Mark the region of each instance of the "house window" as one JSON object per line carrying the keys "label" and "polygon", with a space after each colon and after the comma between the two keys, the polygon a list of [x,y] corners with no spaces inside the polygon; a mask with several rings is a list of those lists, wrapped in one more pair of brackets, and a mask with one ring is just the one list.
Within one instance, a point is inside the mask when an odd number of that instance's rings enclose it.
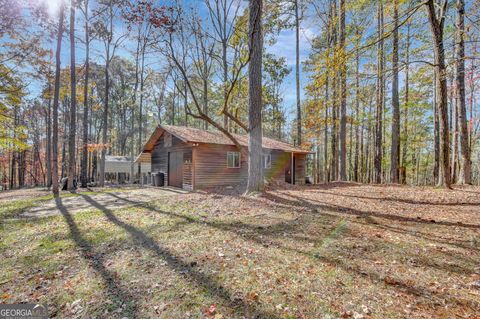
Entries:
{"label": "house window", "polygon": [[263,156],[264,162],[264,168],[266,169],[270,169],[271,167],[271,154],[267,154]]}
{"label": "house window", "polygon": [[238,152],[227,152],[227,167],[230,168],[240,168],[240,153]]}

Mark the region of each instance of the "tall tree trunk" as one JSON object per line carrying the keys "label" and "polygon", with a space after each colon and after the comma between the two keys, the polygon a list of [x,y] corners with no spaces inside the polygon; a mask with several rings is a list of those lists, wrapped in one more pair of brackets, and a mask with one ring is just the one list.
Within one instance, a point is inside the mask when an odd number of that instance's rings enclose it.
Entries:
{"label": "tall tree trunk", "polygon": [[[367,136],[365,152],[366,166],[367,166],[366,171],[366,179],[367,183],[371,183],[372,181],[372,174],[373,176],[372,167],[372,160],[375,155],[375,150],[371,142],[374,138],[374,129],[372,124],[372,120],[368,119],[367,120]],[[370,100],[368,114],[372,114],[372,112],[373,96]]]}
{"label": "tall tree trunk", "polygon": [[359,164],[359,173],[358,177],[359,177],[358,181],[362,183],[366,182],[365,181],[365,173],[366,169],[364,152],[364,144],[365,124],[365,120],[366,122],[365,115],[365,109],[367,108],[363,104],[362,113],[360,135],[360,147],[359,151],[360,155]]}
{"label": "tall tree trunk", "polygon": [[76,176],[76,133],[76,76],[75,53],[75,0],[71,0],[70,7],[70,83],[71,87],[70,110],[70,117],[69,140],[69,156],[68,179],[68,183],[67,187],[69,191],[75,191],[74,180]]}
{"label": "tall tree trunk", "polygon": [[358,27],[356,29],[356,42],[355,77],[355,114],[356,118],[355,139],[355,151],[354,166],[353,170],[354,170],[353,178],[355,182],[359,182],[359,141],[360,115],[359,113],[360,95],[359,72],[360,58],[359,48],[360,44],[360,35]]}
{"label": "tall tree trunk", "polygon": [[107,50],[107,57],[105,67],[105,86],[104,109],[102,123],[103,121],[102,128],[102,148],[101,152],[99,185],[104,188],[105,182],[105,162],[107,149],[108,139],[107,133],[108,129],[108,123],[109,101],[109,89],[110,83],[109,74],[110,54],[109,49],[110,45],[108,45]]}
{"label": "tall tree trunk", "polygon": [[[224,96],[223,96],[225,105],[229,105],[228,104],[226,100],[228,96],[228,63],[227,58],[228,60],[227,53],[228,45],[227,41],[229,41],[225,38],[222,38],[222,58],[223,78],[223,82]],[[224,128],[228,131],[230,131],[229,126],[229,120],[228,116],[224,113]]]}
{"label": "tall tree trunk", "polygon": [[60,159],[61,165],[61,170],[60,179],[64,178],[66,176],[65,172],[67,168],[67,158],[66,160],[67,152],[66,154],[67,148],[68,137],[69,117],[68,106],[65,106],[70,104],[68,97],[62,102],[63,108],[63,122],[64,126],[63,128],[64,132],[62,140],[62,148],[61,161]]}
{"label": "tall tree trunk", "polygon": [[[332,85],[332,100],[333,98],[332,107],[332,120],[331,143],[331,157],[330,176],[331,180],[336,180],[338,177],[338,125],[337,121],[338,111],[338,73],[336,69],[331,73],[333,74]],[[332,15],[334,18],[332,29],[332,37],[333,43],[332,47],[336,48],[338,43],[337,40],[337,21],[338,21],[336,1],[332,1]],[[337,54],[333,55],[335,66],[338,63]]]}
{"label": "tall tree trunk", "polygon": [[398,0],[394,0],[394,17],[393,15],[394,23],[393,41],[392,64],[393,68],[392,91],[392,109],[393,113],[392,118],[392,127],[391,156],[390,183],[399,183],[400,150],[400,120],[399,97],[399,86],[398,63]]}
{"label": "tall tree trunk", "polygon": [[326,79],[325,86],[325,116],[324,137],[324,153],[323,158],[324,182],[329,182],[329,178],[328,157],[328,130],[329,114],[328,110],[329,106],[329,79],[328,74]]}
{"label": "tall tree trunk", "polygon": [[[144,42],[141,49],[141,55],[140,78],[140,85],[139,108],[139,126],[138,124],[139,132],[139,138],[138,142],[139,152],[141,152],[143,148],[143,99],[144,95],[143,93],[144,87],[144,83],[145,57],[146,43],[146,39],[143,39]],[[139,175],[141,172],[141,165],[139,165]]]}
{"label": "tall tree trunk", "polygon": [[302,144],[302,116],[300,94],[300,58],[299,45],[300,47],[299,39],[300,23],[299,18],[300,20],[299,13],[299,0],[294,0],[295,14],[295,23],[296,45],[296,67],[295,71],[296,71],[295,77],[296,85],[296,97],[297,117],[296,122],[297,120],[297,144],[300,145]]}
{"label": "tall tree trunk", "polygon": [[61,57],[61,45],[63,33],[64,7],[63,1],[61,2],[59,16],[58,28],[57,33],[56,59],[55,82],[54,87],[53,110],[53,119],[52,124],[53,128],[52,145],[52,190],[54,197],[59,197],[58,161],[58,117],[59,95],[60,89]]}
{"label": "tall tree trunk", "polygon": [[404,119],[403,126],[404,124],[403,135],[402,160],[401,163],[405,176],[402,180],[406,181],[407,171],[406,172],[407,158],[407,152],[409,143],[408,132],[408,127],[409,105],[409,81],[410,73],[409,75],[410,67],[409,65],[410,61],[410,23],[407,26],[407,32],[405,52],[406,57],[405,58],[405,83],[404,104],[405,102],[404,109]]}
{"label": "tall tree trunk", "polygon": [[444,0],[438,18],[437,15],[434,0],[429,0],[427,3],[428,13],[432,34],[434,41],[434,47],[436,82],[436,97],[439,119],[440,149],[440,169],[439,180],[437,185],[449,188],[451,187],[451,172],[450,167],[448,117],[448,110],[447,79],[446,80],[447,69],[445,63],[445,57],[443,37],[445,16],[448,0]]}
{"label": "tall tree trunk", "polygon": [[[137,45],[135,59],[135,80],[134,89],[132,97],[131,132],[131,156],[132,160],[131,167],[131,181],[133,184],[135,177],[135,170],[134,168],[135,164],[134,162],[137,148],[135,146],[135,109],[137,101],[137,94],[139,82],[139,61],[141,45],[141,26],[138,29],[137,41]],[[138,177],[141,179],[141,176]]]}
{"label": "tall tree trunk", "polygon": [[185,122],[185,126],[189,127],[188,126],[188,111],[187,113],[188,105],[188,87],[186,81],[184,81],[184,90],[183,94],[184,96],[184,106]]}
{"label": "tall tree trunk", "polygon": [[52,130],[51,115],[52,109],[51,111],[52,105],[51,107],[52,102],[51,95],[52,94],[51,89],[51,80],[49,75],[48,92],[48,105],[46,115],[47,136],[46,143],[46,156],[47,178],[47,182],[46,184],[47,188],[50,188],[52,184],[52,162],[51,164],[52,158]]}
{"label": "tall tree trunk", "polygon": [[378,57],[377,76],[377,84],[376,107],[376,117],[375,140],[374,179],[375,183],[382,183],[382,165],[383,149],[382,145],[383,139],[383,119],[384,81],[383,79],[384,75],[384,52],[383,29],[384,25],[383,18],[383,4],[381,0],[378,3],[377,29],[379,41],[378,42],[378,49],[377,53]]}
{"label": "tall tree trunk", "polygon": [[105,164],[106,154],[108,146],[108,137],[107,133],[108,129],[109,98],[110,86],[110,76],[109,72],[110,62],[114,58],[110,56],[111,52],[113,26],[114,15],[113,10],[113,2],[110,0],[108,9],[109,11],[109,24],[108,28],[110,35],[107,40],[106,46],[105,73],[105,79],[104,106],[102,130],[102,148],[100,166],[100,176],[99,183],[102,188],[105,184]]}
{"label": "tall tree trunk", "polygon": [[[459,120],[458,100],[454,100],[456,101],[453,103],[452,125],[453,125],[452,144],[451,165],[452,175],[451,180],[452,178],[452,183],[455,183],[457,179],[458,165],[457,166],[458,158],[458,134],[459,126],[458,128]],[[450,95],[453,95],[453,91],[452,94]]]}
{"label": "tall tree trunk", "polygon": [[331,142],[331,157],[330,174],[331,180],[336,180],[338,176],[338,149],[337,138],[338,134],[337,115],[337,99],[338,91],[337,89],[338,85],[337,77],[335,73],[332,83],[333,88],[332,119]]}
{"label": "tall tree trunk", "polygon": [[[202,94],[203,100],[203,112],[208,118],[208,80],[207,76],[208,74],[206,65],[204,65],[204,73],[205,77],[203,80],[203,96]],[[208,123],[205,119],[203,122],[204,129],[207,130],[208,130]]]}
{"label": "tall tree trunk", "polygon": [[462,157],[462,165],[459,182],[463,184],[471,184],[471,152],[469,142],[469,136],[467,124],[467,115],[465,97],[465,49],[464,45],[465,29],[464,23],[465,7],[464,0],[457,0],[456,3],[457,12],[456,23],[456,79],[458,116],[458,120],[460,128],[460,142]]}
{"label": "tall tree trunk", "polygon": [[437,91],[436,80],[437,76],[434,70],[434,77],[433,81],[434,89],[433,87],[434,95],[433,102],[434,124],[434,163],[433,178],[435,185],[439,179],[439,173],[440,151],[440,147],[439,120],[436,95],[437,97]]}
{"label": "tall tree trunk", "polygon": [[263,163],[262,136],[262,62],[263,46],[262,23],[262,12],[263,0],[249,0],[249,47],[251,54],[248,70],[249,82],[249,129],[248,172],[247,193],[260,192],[264,189]]}
{"label": "tall tree trunk", "polygon": [[328,132],[329,120],[329,108],[331,104],[330,101],[330,94],[329,90],[330,88],[330,81],[331,77],[330,74],[330,69],[328,65],[331,58],[331,52],[330,47],[332,44],[332,39],[333,9],[332,4],[329,9],[328,22],[327,37],[326,56],[327,62],[327,66],[325,74],[325,115],[324,138],[324,160],[323,164],[324,172],[324,182],[330,182],[330,175],[328,150],[329,146],[328,140],[329,140]]}
{"label": "tall tree trunk", "polygon": [[87,187],[88,183],[88,127],[89,105],[89,94],[88,96],[89,88],[89,67],[90,69],[89,60],[89,46],[90,42],[89,33],[88,1],[89,0],[85,0],[85,48],[86,52],[85,61],[84,95],[84,101],[83,124],[83,138],[81,166],[81,187],[83,188]]}
{"label": "tall tree trunk", "polygon": [[340,144],[339,173],[339,178],[342,182],[347,180],[346,157],[347,157],[346,150],[346,96],[347,92],[346,73],[346,65],[345,42],[345,0],[340,0],[340,63],[341,67],[340,76],[340,129],[339,140]]}
{"label": "tall tree trunk", "polygon": [[[11,156],[10,177],[10,189],[12,189],[16,187],[16,183],[17,177],[16,179],[17,171],[17,157],[18,153],[17,149],[15,145],[14,144],[11,152]],[[17,126],[18,124],[17,106],[14,106],[13,111],[14,111],[13,118],[13,138],[16,139]]]}
{"label": "tall tree trunk", "polygon": [[18,152],[18,184],[19,188],[20,188],[24,187],[25,183],[26,160],[26,151],[24,150],[20,151],[22,152]]}

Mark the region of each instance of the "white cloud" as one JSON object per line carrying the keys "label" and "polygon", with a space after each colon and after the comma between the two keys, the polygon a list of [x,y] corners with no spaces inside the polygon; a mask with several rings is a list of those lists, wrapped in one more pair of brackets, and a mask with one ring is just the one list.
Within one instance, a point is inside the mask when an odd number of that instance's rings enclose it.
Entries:
{"label": "white cloud", "polygon": [[[295,66],[296,50],[296,41],[295,30],[290,29],[281,31],[277,38],[276,43],[272,46],[266,48],[266,51],[280,57],[285,57],[289,66]],[[299,43],[300,55],[300,61],[303,62],[307,59],[310,51],[311,42],[315,35],[315,31],[311,28],[300,28],[300,39]]]}

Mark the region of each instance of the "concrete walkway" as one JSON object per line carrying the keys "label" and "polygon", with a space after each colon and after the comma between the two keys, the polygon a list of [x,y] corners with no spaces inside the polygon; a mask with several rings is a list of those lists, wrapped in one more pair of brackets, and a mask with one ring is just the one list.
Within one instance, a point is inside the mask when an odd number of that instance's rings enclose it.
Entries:
{"label": "concrete walkway", "polygon": [[[146,187],[144,188],[127,189],[118,191],[108,191],[96,194],[81,194],[70,197],[66,197],[61,199],[63,206],[71,213],[89,210],[94,210],[97,208],[91,205],[91,201],[88,201],[89,197],[106,209],[115,209],[137,205],[154,201],[166,196],[173,196],[188,193],[188,191],[174,188],[162,188]],[[54,199],[42,203],[38,206],[32,207],[19,216],[26,218],[36,218],[57,215],[62,215]]]}

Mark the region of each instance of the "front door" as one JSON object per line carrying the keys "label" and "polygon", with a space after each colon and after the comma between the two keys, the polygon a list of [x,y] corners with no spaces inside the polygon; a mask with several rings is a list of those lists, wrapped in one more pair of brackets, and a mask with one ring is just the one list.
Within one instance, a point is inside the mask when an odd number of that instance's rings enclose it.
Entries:
{"label": "front door", "polygon": [[175,186],[173,187],[183,188],[183,151],[177,151],[175,152],[170,152],[168,160],[168,182],[169,186]]}

